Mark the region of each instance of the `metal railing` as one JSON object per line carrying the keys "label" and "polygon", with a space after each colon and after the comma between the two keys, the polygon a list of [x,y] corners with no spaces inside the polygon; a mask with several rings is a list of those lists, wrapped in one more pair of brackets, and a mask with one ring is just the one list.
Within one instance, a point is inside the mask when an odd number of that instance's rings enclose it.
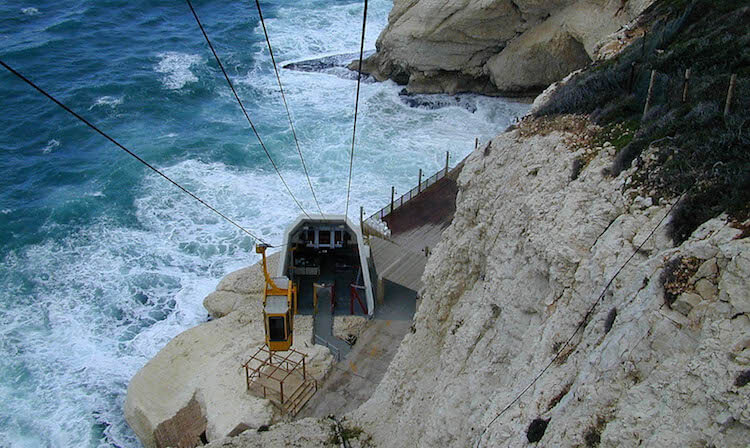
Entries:
{"label": "metal railing", "polygon": [[381,220],[394,211],[406,203],[420,194],[430,186],[434,184],[448,174],[449,170],[448,168],[443,168],[425,180],[419,183],[418,185],[402,195],[398,198],[370,216],[367,220],[379,219]]}
{"label": "metal railing", "polygon": [[318,335],[314,335],[314,343],[320,345],[328,347],[332,354],[338,363],[341,359],[341,357],[339,349]]}

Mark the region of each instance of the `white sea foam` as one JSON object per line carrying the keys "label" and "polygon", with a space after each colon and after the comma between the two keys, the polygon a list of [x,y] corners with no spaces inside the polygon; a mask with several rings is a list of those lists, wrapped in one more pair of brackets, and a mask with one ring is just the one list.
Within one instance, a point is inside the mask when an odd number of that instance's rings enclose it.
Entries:
{"label": "white sea foam", "polygon": [[0,211],[0,213],[5,214],[9,214],[13,211],[10,209],[4,209]]}
{"label": "white sea foam", "polygon": [[95,107],[100,106],[108,106],[113,108],[123,103],[123,97],[107,96],[102,96],[102,97],[97,98],[97,100],[89,107],[89,111]]}
{"label": "white sea foam", "polygon": [[167,89],[174,90],[180,89],[189,83],[198,81],[197,77],[190,69],[192,66],[201,62],[202,58],[197,55],[170,51],[157,54],[160,60],[156,66],[155,71],[164,75],[162,78],[162,83]]}
{"label": "white sea foam", "polygon": [[40,14],[40,12],[37,8],[33,7],[24,7],[26,8],[21,8],[21,12],[25,15],[29,15],[31,16]]}
{"label": "white sea foam", "polygon": [[60,142],[59,141],[55,139],[50,139],[52,140],[49,140],[44,148],[42,148],[42,153],[47,154],[51,152],[56,148],[60,146]]}

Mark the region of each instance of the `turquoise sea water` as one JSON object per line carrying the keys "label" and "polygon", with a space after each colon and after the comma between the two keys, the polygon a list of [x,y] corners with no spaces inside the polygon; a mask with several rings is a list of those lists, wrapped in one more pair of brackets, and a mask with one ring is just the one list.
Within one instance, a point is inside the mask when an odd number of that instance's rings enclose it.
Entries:
{"label": "turquoise sea water", "polygon": [[[221,220],[2,69],[0,73],[0,403],[0,446],[29,447],[140,446],[123,417],[123,403],[129,378],[174,335],[207,319],[200,302],[224,274],[256,261],[252,240]],[[6,0],[0,4],[0,57],[180,183],[271,243],[279,243],[285,225],[300,214],[251,134],[184,1],[114,0],[55,2]],[[526,106],[490,98],[464,97],[476,110],[453,106],[430,110],[409,107],[398,97],[399,87],[391,83],[363,84],[350,213],[355,218],[360,205],[372,213],[389,198],[391,184],[403,193],[415,184],[419,167],[431,174],[443,165],[445,151],[452,151],[454,162],[472,150],[475,137],[485,140],[503,130]],[[291,136],[253,2],[194,1],[195,6],[253,120],[294,193],[311,212],[316,211]],[[344,213],[355,82],[328,74],[281,70],[303,152],[324,212]],[[362,9],[360,2],[338,0],[262,1],[277,59],[283,63],[358,50]],[[390,1],[371,0],[366,48],[374,48],[376,36],[386,24]]]}

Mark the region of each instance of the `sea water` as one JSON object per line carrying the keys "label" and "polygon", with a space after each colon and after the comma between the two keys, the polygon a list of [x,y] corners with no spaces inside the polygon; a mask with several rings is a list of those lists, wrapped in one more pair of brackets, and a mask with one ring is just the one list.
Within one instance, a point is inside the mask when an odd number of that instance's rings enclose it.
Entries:
{"label": "sea water", "polygon": [[[0,447],[136,447],[140,444],[123,419],[123,404],[129,379],[176,334],[207,319],[201,302],[224,274],[257,261],[252,240],[99,136],[6,71],[0,69]],[[301,213],[287,193],[248,126],[185,3],[179,1],[109,0],[92,1],[6,0],[0,3],[0,57],[159,169],[266,241],[279,244],[285,226]],[[443,97],[438,108],[409,107],[399,95],[400,87],[389,83],[362,83],[349,212],[357,221],[361,205],[370,214],[389,201],[392,184],[400,194],[415,185],[420,167],[428,175],[443,167],[447,150],[454,164],[473,149],[475,137],[484,142],[507,127],[527,106],[500,99],[464,96],[451,107],[452,97]],[[253,2],[197,1],[193,2],[249,113],[291,190],[309,213],[317,212],[299,161]],[[325,73],[280,70],[312,184],[325,214],[345,212],[356,81]],[[277,61],[284,63],[358,51],[363,3],[350,0],[266,0],[262,3]],[[365,47],[372,50],[392,5],[386,0],[370,0]]]}

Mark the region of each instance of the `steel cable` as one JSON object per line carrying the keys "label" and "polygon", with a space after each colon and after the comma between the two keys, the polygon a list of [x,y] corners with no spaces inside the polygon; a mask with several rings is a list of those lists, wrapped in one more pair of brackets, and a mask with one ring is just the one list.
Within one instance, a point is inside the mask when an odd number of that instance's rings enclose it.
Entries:
{"label": "steel cable", "polygon": [[354,116],[351,150],[350,153],[350,160],[348,180],[346,201],[345,216],[348,216],[348,209],[350,200],[350,196],[352,173],[354,152],[358,111],[359,97],[361,80],[363,52],[365,36],[368,1],[364,0],[364,8],[362,29],[359,60],[358,64],[357,81]]}
{"label": "steel cable", "polygon": [[189,7],[218,65],[221,70],[228,85],[233,94],[250,126],[272,166],[281,180],[288,193],[303,213],[309,218],[310,217],[295,196],[288,185],[270,154],[248,114],[232,83],[201,22],[190,0],[186,0]]}
{"label": "steel cable", "polygon": [[630,256],[609,280],[596,300],[589,309],[566,342],[561,346],[552,359],[517,396],[496,415],[484,428],[478,437],[476,445],[477,448],[481,447],[482,438],[492,424],[515,404],[519,401],[522,396],[535,384],[561,355],[582,327],[584,327],[596,307],[601,301],[616,278],[642,248],[649,239],[653,236],[664,221],[681,201],[684,197],[694,187],[690,187],[682,193],[644,240],[633,252]]}
{"label": "steel cable", "polygon": [[0,64],[9,71],[35,89],[96,132],[111,142],[157,174],[165,179],[216,214],[254,239],[264,244],[268,244],[262,239],[246,229],[236,222],[175,181],[130,150],[83,117],[74,111],[40,87],[1,60]]}
{"label": "steel cable", "polygon": [[271,59],[285,109],[290,127],[305,175],[315,203],[321,215],[323,215],[323,212],[316,195],[312,184],[304,158],[300,146],[287,101],[284,89],[282,84],[272,48],[269,37],[260,5],[259,0],[255,0],[258,13]]}

